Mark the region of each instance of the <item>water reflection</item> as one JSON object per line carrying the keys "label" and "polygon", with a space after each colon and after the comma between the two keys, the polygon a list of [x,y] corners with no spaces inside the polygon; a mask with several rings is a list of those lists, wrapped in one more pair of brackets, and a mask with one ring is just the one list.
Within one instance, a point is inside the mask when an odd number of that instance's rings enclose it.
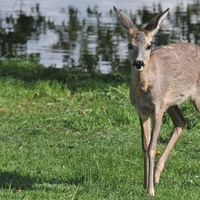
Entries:
{"label": "water reflection", "polygon": [[[102,13],[97,6],[86,8],[87,16],[82,19],[78,9],[74,7],[62,8],[60,12],[67,18],[58,24],[49,18],[43,15],[40,5],[36,4],[31,10],[30,14],[24,11],[22,5],[18,10],[16,17],[10,15],[6,17],[0,15],[0,57],[13,58],[17,56],[27,57],[31,60],[36,59],[40,60],[42,52],[52,52],[51,64],[56,66],[56,56],[61,54],[62,66],[56,67],[72,67],[77,68],[83,71],[107,73],[111,71],[129,72],[129,65],[127,59],[127,55],[126,38],[118,24],[117,19],[111,7],[106,13]],[[163,27],[156,36],[153,42],[154,47],[173,42],[191,42],[200,45],[200,2],[194,0],[192,4],[188,4],[186,10],[181,3],[176,6],[175,13],[171,12],[167,20],[165,20]],[[153,16],[165,9],[161,4],[153,4],[151,11],[144,7],[136,12],[127,12],[123,10],[137,24],[138,28],[142,28]],[[51,40],[48,49],[42,49],[33,53],[29,53],[29,46],[35,47],[48,33],[52,34]],[[35,43],[34,46],[30,44]]]}

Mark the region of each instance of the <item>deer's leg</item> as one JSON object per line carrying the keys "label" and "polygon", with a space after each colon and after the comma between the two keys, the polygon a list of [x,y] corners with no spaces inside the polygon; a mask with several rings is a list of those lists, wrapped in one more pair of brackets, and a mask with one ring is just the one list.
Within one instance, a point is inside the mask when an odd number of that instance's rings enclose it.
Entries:
{"label": "deer's leg", "polygon": [[149,169],[149,163],[148,150],[150,139],[150,117],[143,118],[141,117],[138,119],[140,119],[141,131],[142,143],[142,147],[144,158],[144,189],[147,189],[148,185]]}
{"label": "deer's leg", "polygon": [[174,124],[174,129],[171,135],[171,137],[166,147],[157,164],[155,168],[154,179],[155,185],[157,185],[159,181],[161,173],[162,173],[166,160],[169,154],[176,142],[182,131],[184,126],[185,126],[186,122],[181,112],[178,107],[179,106],[171,106],[167,111],[171,118]]}
{"label": "deer's leg", "polygon": [[163,111],[162,110],[158,110],[160,111],[155,112],[153,119],[153,124],[151,138],[148,150],[149,162],[149,171],[148,188],[148,195],[153,196],[154,196],[154,160],[156,152],[156,148],[157,140],[159,133],[161,125],[163,115]]}
{"label": "deer's leg", "polygon": [[197,94],[200,94],[200,87],[199,85],[198,92],[193,98],[192,96],[192,102],[197,111],[200,112],[200,95]]}

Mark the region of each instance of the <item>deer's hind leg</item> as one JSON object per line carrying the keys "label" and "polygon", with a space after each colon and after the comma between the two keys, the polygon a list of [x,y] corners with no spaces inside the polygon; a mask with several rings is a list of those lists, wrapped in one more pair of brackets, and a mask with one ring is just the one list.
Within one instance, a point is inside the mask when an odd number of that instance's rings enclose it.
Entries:
{"label": "deer's hind leg", "polygon": [[200,112],[200,89],[197,91],[199,91],[196,95],[192,97],[192,102],[197,111]]}

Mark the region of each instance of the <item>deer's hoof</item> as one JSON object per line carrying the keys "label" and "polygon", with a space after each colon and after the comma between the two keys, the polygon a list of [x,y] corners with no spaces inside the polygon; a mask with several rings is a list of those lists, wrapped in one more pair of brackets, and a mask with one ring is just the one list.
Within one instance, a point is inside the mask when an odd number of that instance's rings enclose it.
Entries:
{"label": "deer's hoof", "polygon": [[154,182],[154,189],[158,184],[158,182]]}

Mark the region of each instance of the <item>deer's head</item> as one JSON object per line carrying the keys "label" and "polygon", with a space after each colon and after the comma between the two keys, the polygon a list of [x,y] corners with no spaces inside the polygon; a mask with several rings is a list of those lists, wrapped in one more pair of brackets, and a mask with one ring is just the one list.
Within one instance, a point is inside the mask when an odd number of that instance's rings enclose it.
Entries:
{"label": "deer's head", "polygon": [[117,15],[119,22],[122,27],[122,28],[127,35],[128,41],[128,51],[129,59],[131,63],[136,71],[142,71],[148,62],[150,58],[151,48],[152,37],[157,33],[161,26],[164,19],[167,15],[169,11],[169,9],[165,10],[164,12],[159,14],[152,19],[142,31],[138,31],[138,30],[131,20],[123,13],[120,11],[115,7],[114,8],[115,12]]}

